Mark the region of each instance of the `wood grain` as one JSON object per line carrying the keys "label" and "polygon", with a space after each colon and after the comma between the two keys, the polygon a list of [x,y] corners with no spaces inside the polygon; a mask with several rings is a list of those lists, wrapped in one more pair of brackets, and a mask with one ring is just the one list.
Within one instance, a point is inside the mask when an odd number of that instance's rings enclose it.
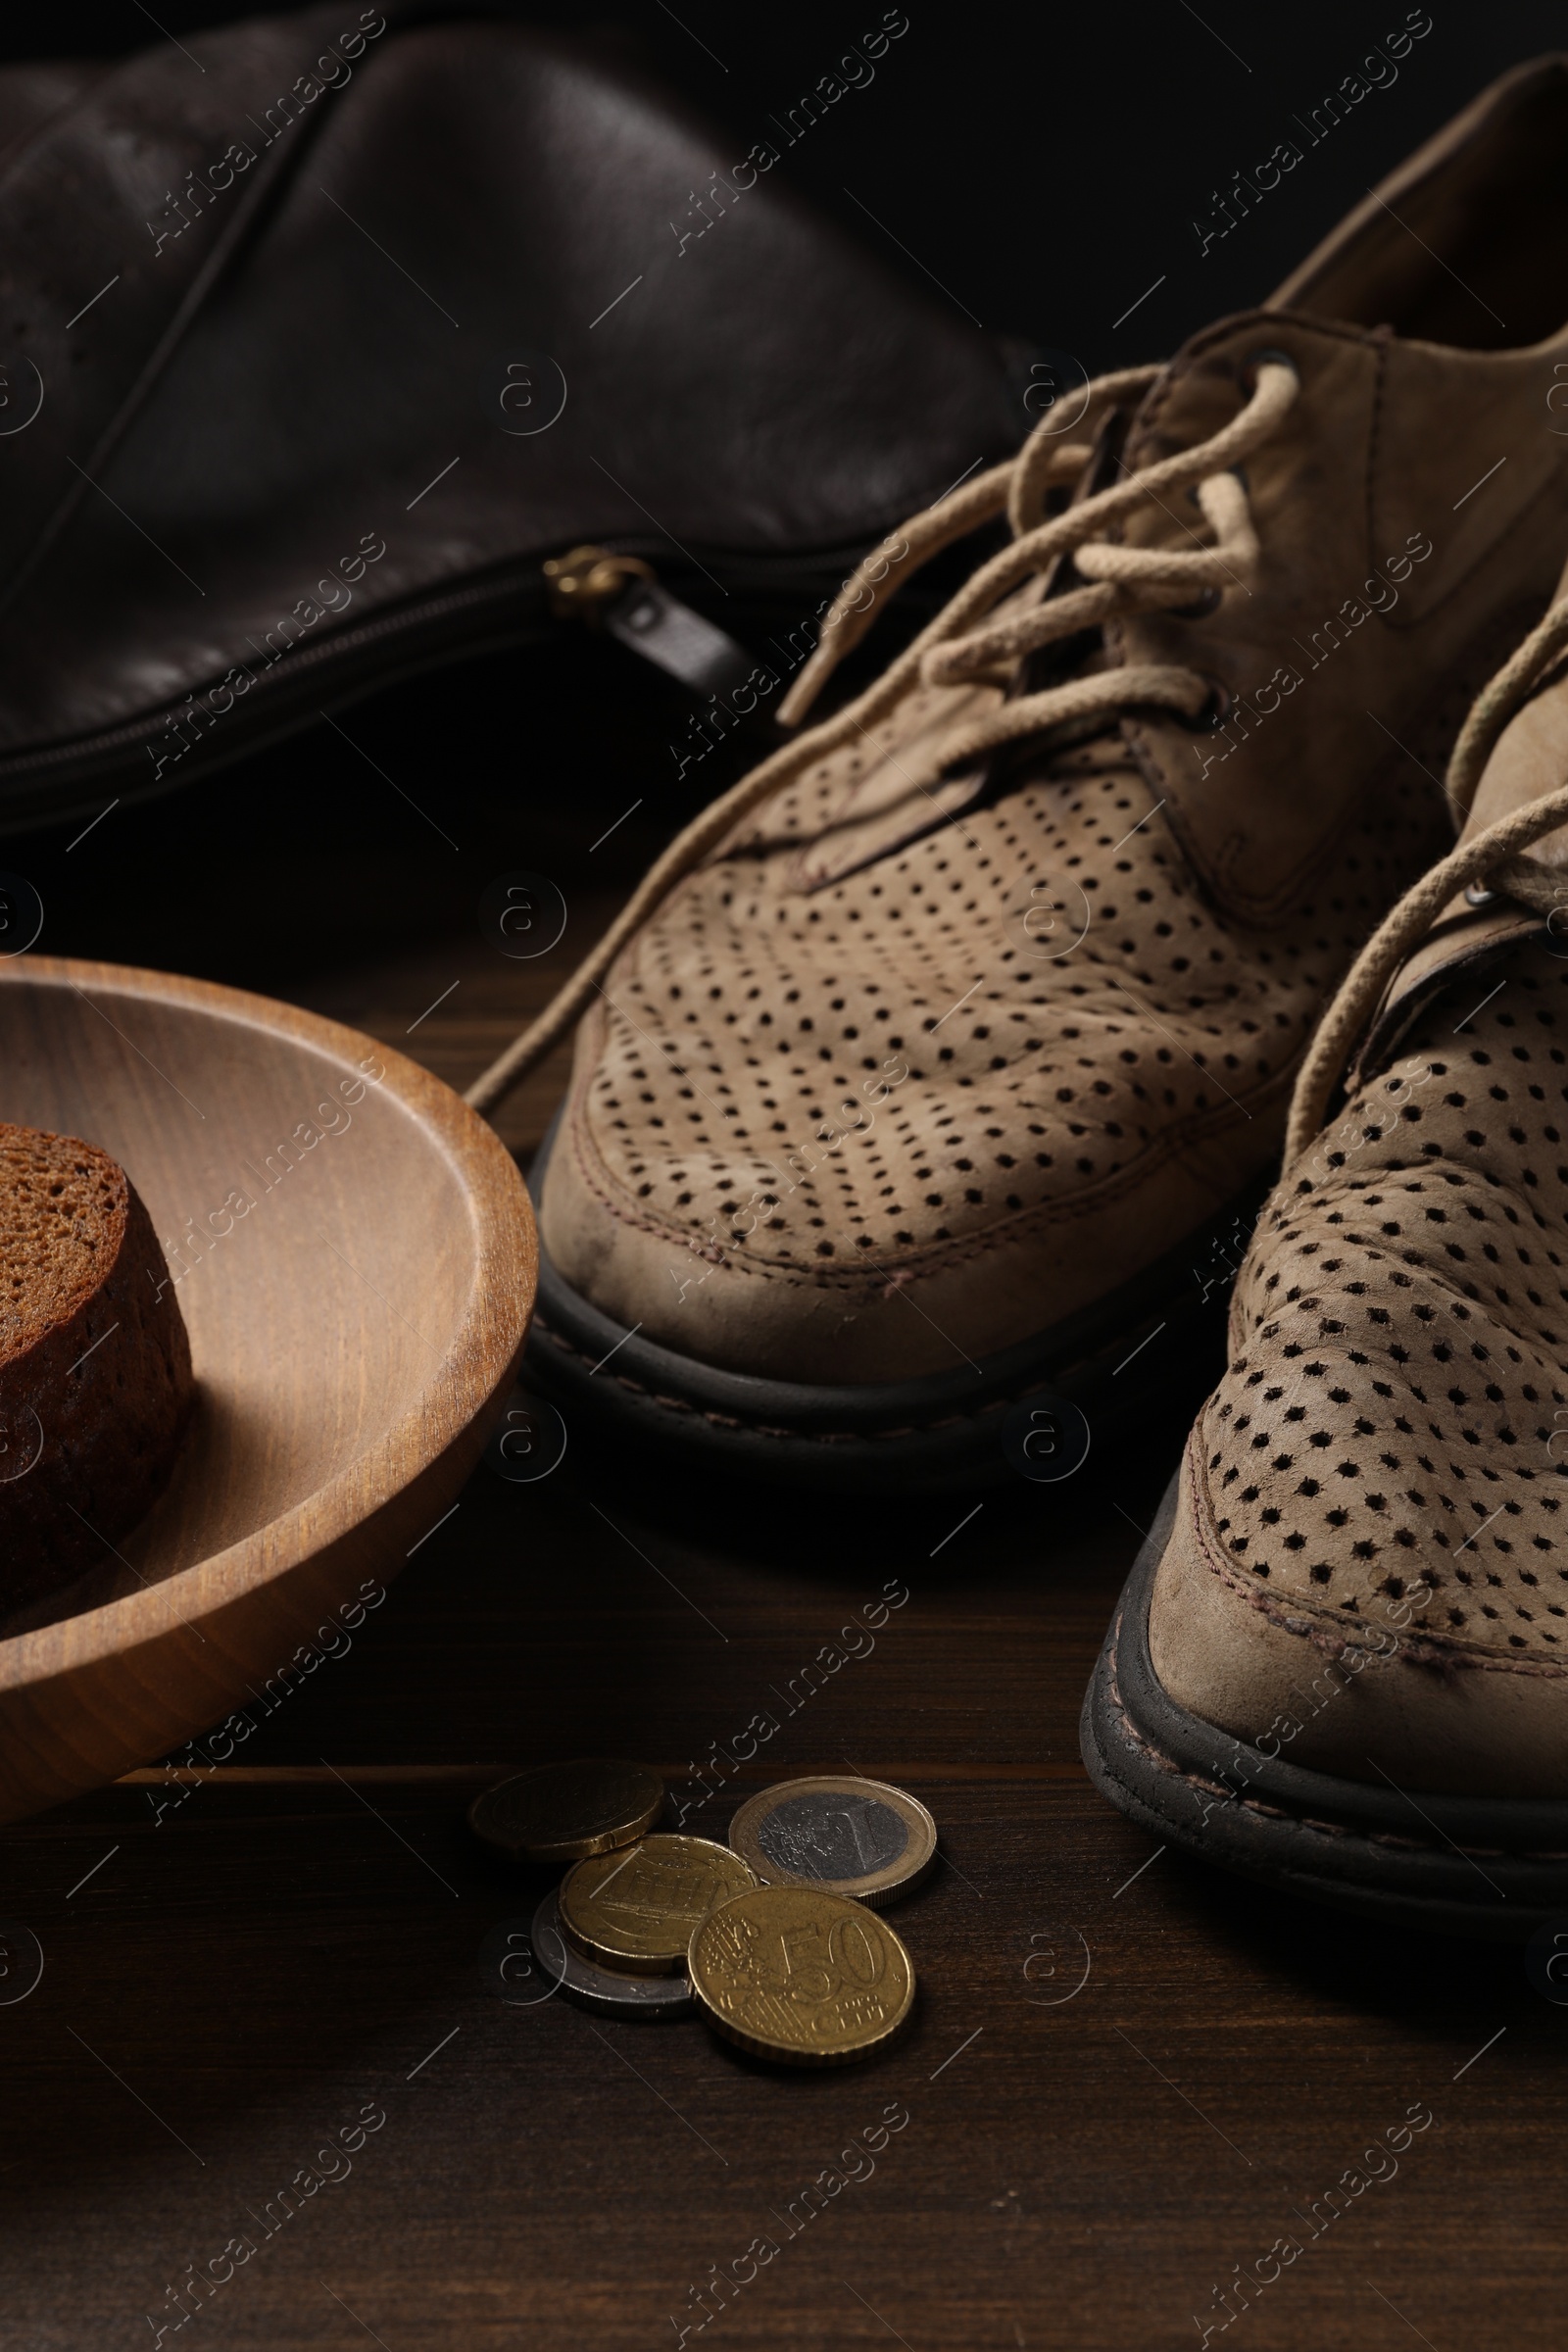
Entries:
{"label": "wood grain", "polygon": [[[1154,1423],[1063,1488],[1000,1491],[973,1501],[805,1504],[633,1466],[576,1426],[561,1469],[536,1486],[507,1486],[481,1466],[383,1603],[284,1693],[242,1700],[248,1727],[226,1760],[184,1745],[157,1768],[0,1834],[0,1919],[30,1927],[45,1970],[24,2001],[0,2003],[0,2098],[16,2122],[0,2159],[0,2246],[8,2339],[29,2352],[155,2344],[167,2291],[240,2231],[259,2249],[164,2348],[211,2343],[216,2352],[652,2352],[676,2345],[692,2292],[770,2232],[781,2251],[688,2345],[866,2352],[1178,2352],[1199,2343],[1215,2288],[1293,2232],[1303,2245],[1252,2309],[1209,2341],[1241,2352],[1462,2352],[1463,2347],[1556,2347],[1568,2273],[1558,2153],[1568,2096],[1565,2017],[1531,1992],[1517,1954],[1370,1933],[1262,1895],[1152,1847],[1090,1789],[1078,1760],[1077,1714],[1090,1663],[1184,1434]],[[608,1747],[657,1762],[685,1796],[696,1769],[770,1708],[779,1728],[688,1817],[716,1832],[764,1773],[846,1768],[907,1783],[937,1816],[946,1861],[930,1886],[892,1913],[921,1979],[910,2037],[884,2060],[820,2079],[772,2074],[711,2038],[700,2024],[607,2024],[554,2001],[512,2009],[487,1993],[476,1957],[486,1933],[528,1917],[539,1886],[471,1839],[464,1823],[471,1791],[491,1769]],[[383,705],[358,712],[355,740],[463,845],[460,857],[371,776],[361,800],[351,757],[325,789],[305,756],[233,785],[194,822],[185,802],[134,814],[133,893],[120,887],[119,811],[70,858],[7,852],[43,888],[57,945],[196,961],[211,977],[266,987],[416,1054],[463,1085],[586,945],[627,876],[599,872],[623,836],[586,848],[645,787],[622,772],[603,777],[564,826],[537,767],[491,818],[434,754],[419,766]],[[484,947],[472,910],[485,882],[508,865],[543,867],[567,889],[574,926],[539,965],[508,965]],[[387,2121],[352,2157],[353,2169],[263,2236],[265,2207],[365,2105]],[[891,1612],[875,1645],[791,1711],[802,1669],[891,1580],[909,1599]],[[1436,2119],[1332,2224],[1301,2219],[1413,2103]],[[900,2101],[908,2113],[869,2175],[844,2183],[792,2237],[786,2216]],[[552,1107],[543,1086],[512,1107],[524,1150]],[[252,890],[220,911],[209,878],[248,861]]]}
{"label": "wood grain", "polygon": [[0,1094],[6,1118],[98,1143],[126,1168],[153,1216],[191,1336],[199,1406],[171,1484],[151,1515],[79,1583],[12,1622],[0,1643],[0,1819],[13,1819],[139,1762],[244,1699],[361,1591],[394,1575],[412,1544],[434,1525],[477,1457],[496,1396],[512,1385],[536,1275],[531,1216],[514,1167],[490,1131],[420,1067],[317,1016],[213,986],[116,967],[26,956],[0,964]]}
{"label": "wood grain", "polygon": [[[176,1805],[145,1776],[6,1834],[7,1914],[32,1926],[49,1959],[39,1991],[0,2017],[0,2085],[32,2124],[0,2199],[28,2254],[8,2271],[8,2314],[21,2341],[132,2343],[185,2264],[215,2255],[366,2101],[387,2124],[214,2298],[201,2324],[222,2347],[348,2348],[370,2331],[393,2351],[672,2345],[692,2289],[765,2234],[782,2249],[701,2341],[778,2346],[1046,2347],[1177,2352],[1222,2278],[1293,2231],[1304,2251],[1234,2332],[1271,2352],[1393,2352],[1416,2326],[1434,2347],[1555,2342],[1563,2268],[1554,2155],[1567,2074],[1561,2019],[1529,1992],[1515,1955],[1369,1936],[1161,1855],[1088,1789],[1075,1757],[1076,1703],[1130,1544],[1103,1485],[1055,1512],[999,1498],[933,1563],[941,1527],[898,1511],[830,1531],[755,1514],[711,1524],[699,1497],[618,1493],[605,1464],[528,1491],[480,1473],[353,1646],[256,1728],[242,1781],[186,1759]],[[921,1976],[912,2034],[876,2065],[817,2080],[772,2075],[690,2024],[605,2025],[554,2001],[509,2009],[482,1989],[476,1955],[489,1929],[530,1915],[540,1886],[470,1839],[462,1753],[509,1765],[612,1744],[684,1774],[890,1578],[909,1588],[876,1643],[782,1724],[767,1756],[778,1773],[856,1763],[908,1784],[938,1817],[947,1865],[892,1915]],[[1436,2118],[1382,2180],[1315,2237],[1298,2217],[1415,2102]],[[788,2213],[825,2167],[860,2172],[789,2238]],[[867,2173],[848,2148],[897,2101],[909,2115]],[[1148,1508],[1157,1470],[1123,1464],[1116,1500]],[[733,1801],[724,1788],[692,1820],[721,1833]]]}

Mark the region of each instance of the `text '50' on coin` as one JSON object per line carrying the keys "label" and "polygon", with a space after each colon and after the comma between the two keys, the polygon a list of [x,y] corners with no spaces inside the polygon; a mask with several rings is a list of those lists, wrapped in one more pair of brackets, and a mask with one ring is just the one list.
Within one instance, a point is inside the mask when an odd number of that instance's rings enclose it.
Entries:
{"label": "text '50' on coin", "polygon": [[726,1847],[695,1836],[664,1834],[651,1836],[625,1852],[599,1856],[577,1863],[560,1888],[560,1919],[565,1937],[583,1956],[611,1969],[642,1974],[671,1974],[683,1965],[692,1936],[715,1905],[757,1883],[749,1866]]}
{"label": "text '50' on coin", "polygon": [[929,1811],[906,1792],[888,1785],[856,1777],[811,1777],[783,1782],[761,1791],[742,1805],[731,1823],[730,1841],[765,1885],[815,1886],[880,1908],[919,1886],[934,1866],[937,1852],[937,1828]]}
{"label": "text '50' on coin", "polygon": [[539,1862],[564,1862],[620,1849],[642,1837],[663,1811],[664,1782],[648,1767],[616,1759],[585,1759],[540,1767],[503,1781],[480,1795],[469,1809],[468,1822],[477,1835],[511,1854]]}
{"label": "text '50' on coin", "polygon": [[754,2054],[794,2065],[838,2065],[868,2056],[890,2043],[911,2014],[915,1983],[911,1960],[899,1936],[879,1915],[843,1896],[799,1886],[761,1886],[733,1897],[712,1913],[693,1935],[688,1961],[691,1984],[707,2023]]}

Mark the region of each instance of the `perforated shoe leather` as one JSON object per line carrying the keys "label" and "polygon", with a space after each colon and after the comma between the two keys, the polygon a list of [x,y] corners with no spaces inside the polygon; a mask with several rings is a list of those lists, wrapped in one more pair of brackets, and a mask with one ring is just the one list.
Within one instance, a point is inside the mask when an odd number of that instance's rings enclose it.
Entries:
{"label": "perforated shoe leather", "polygon": [[[1550,60],[1501,83],[1352,216],[1271,305],[1200,333],[1168,365],[1100,380],[1067,432],[1051,416],[1020,455],[906,525],[858,573],[786,714],[795,719],[896,583],[939,546],[1004,513],[1013,535],[872,689],[788,745],[675,844],[593,962],[473,1100],[485,1101],[584,1007],[571,1088],[543,1171],[539,1376],[612,1414],[794,1473],[1001,1469],[998,1433],[1013,1403],[1046,1388],[1098,1411],[1144,1373],[1166,1380],[1215,1266],[1215,1242],[1276,1161],[1294,1071],[1322,1006],[1378,918],[1450,837],[1437,771],[1473,693],[1548,601],[1568,530],[1568,463],[1546,399],[1568,341],[1557,308],[1568,206],[1568,69]],[[1494,241],[1464,228],[1462,297],[1448,275],[1460,224],[1481,219]],[[1537,272],[1519,270],[1518,239],[1544,240]]]}
{"label": "perforated shoe leather", "polygon": [[[1109,1792],[1213,1858],[1434,1923],[1519,1933],[1568,1897],[1568,601],[1562,601],[1482,707],[1460,744],[1449,785],[1468,816],[1457,848],[1392,916],[1350,975],[1302,1075],[1289,1160],[1240,1274],[1232,1303],[1229,1366],[1194,1429],[1164,1530],[1125,1595],[1086,1724],[1086,1749]],[[1349,1049],[1343,1102],[1319,1128]]]}

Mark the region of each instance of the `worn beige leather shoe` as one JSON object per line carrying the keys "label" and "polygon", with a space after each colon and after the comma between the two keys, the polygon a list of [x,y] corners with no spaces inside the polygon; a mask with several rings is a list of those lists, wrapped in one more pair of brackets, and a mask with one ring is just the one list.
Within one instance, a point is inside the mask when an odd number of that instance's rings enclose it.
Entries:
{"label": "worn beige leather shoe", "polygon": [[[1083,1716],[1085,1758],[1103,1792],[1161,1838],[1287,1887],[1403,1920],[1496,1936],[1521,1936],[1568,1904],[1568,574],[1562,599],[1481,704],[1460,741],[1448,781],[1465,822],[1458,848],[1394,911],[1350,974],[1302,1070],[1283,1175],[1239,1278],[1231,1308],[1230,1365],[1195,1428],[1181,1472],[1120,1603]],[[1351,1055],[1343,1108],[1321,1124]]]}
{"label": "worn beige leather shoe", "polygon": [[1165,367],[1133,369],[1087,386],[1076,420],[1052,411],[1015,461],[963,485],[906,526],[848,583],[779,715],[796,722],[893,587],[941,547],[1004,515],[1012,535],[871,689],[787,745],[681,836],[556,1005],[468,1098],[484,1106],[581,1013],[573,1084],[536,1182],[545,1255],[530,1363],[554,1395],[738,1464],[789,1476],[910,1484],[1001,1471],[1008,1408],[1070,1400],[1093,1422],[1188,1366],[1203,1298],[1232,1269],[1231,1237],[1277,1160],[1292,1074],[1323,1005],[1375,922],[1447,837],[1438,770],[1472,694],[1547,603],[1568,530],[1568,466],[1547,397],[1567,358],[1560,222],[1568,185],[1568,64],[1550,59],[1503,80],[1359,208],[1264,309],[1209,327]]}

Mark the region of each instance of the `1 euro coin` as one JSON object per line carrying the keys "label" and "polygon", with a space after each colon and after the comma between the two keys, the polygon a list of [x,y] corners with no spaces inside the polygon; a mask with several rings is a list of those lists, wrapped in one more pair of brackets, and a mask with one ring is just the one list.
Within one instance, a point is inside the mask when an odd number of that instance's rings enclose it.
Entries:
{"label": "1 euro coin", "polygon": [[898,1788],[861,1778],[822,1776],[783,1782],[761,1791],[742,1804],[730,1826],[730,1843],[765,1885],[815,1886],[880,1908],[913,1890],[931,1872],[937,1859],[937,1830],[932,1816],[922,1804]]}

